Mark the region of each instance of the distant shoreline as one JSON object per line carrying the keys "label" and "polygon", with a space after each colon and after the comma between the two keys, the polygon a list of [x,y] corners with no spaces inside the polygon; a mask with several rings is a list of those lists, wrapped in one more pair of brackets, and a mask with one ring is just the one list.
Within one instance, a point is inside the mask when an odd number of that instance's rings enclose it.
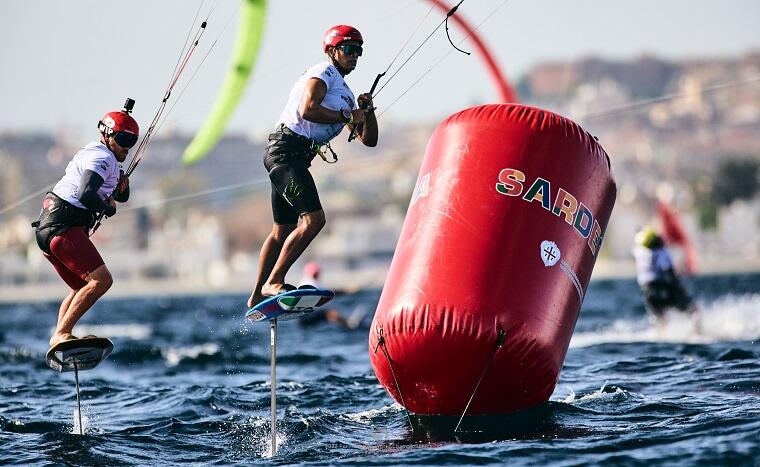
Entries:
{"label": "distant shoreline", "polygon": [[[215,295],[240,295],[242,301],[247,299],[253,278],[245,278],[219,286],[214,286],[199,280],[166,279],[162,280],[121,280],[117,276],[111,289],[103,299],[118,299],[122,298]],[[62,281],[42,284],[0,285],[0,304],[16,303],[59,302],[69,291]],[[374,289],[382,288],[385,278],[377,273],[365,276],[357,283],[356,273],[346,272],[325,276],[325,283],[331,286],[349,290]],[[738,263],[732,262],[704,264],[698,276],[760,273],[760,264],[760,260]],[[601,261],[595,267],[591,280],[630,279],[635,278],[635,270],[632,262],[615,262]]]}

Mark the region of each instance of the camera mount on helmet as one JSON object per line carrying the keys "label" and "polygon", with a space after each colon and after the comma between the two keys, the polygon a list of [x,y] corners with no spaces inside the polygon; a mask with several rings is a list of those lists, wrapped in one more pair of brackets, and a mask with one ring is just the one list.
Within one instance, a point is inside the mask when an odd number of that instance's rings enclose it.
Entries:
{"label": "camera mount on helmet", "polygon": [[124,104],[124,106],[123,110],[128,114],[130,114],[133,110],[134,105],[136,101],[130,98],[127,98]]}

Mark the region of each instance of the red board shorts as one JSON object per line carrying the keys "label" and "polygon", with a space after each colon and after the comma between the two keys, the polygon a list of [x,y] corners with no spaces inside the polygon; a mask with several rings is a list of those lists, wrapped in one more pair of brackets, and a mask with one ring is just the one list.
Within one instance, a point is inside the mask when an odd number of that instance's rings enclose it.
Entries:
{"label": "red board shorts", "polygon": [[87,284],[86,277],[105,263],[94,245],[90,240],[84,227],[73,227],[54,237],[50,243],[50,250],[52,254],[42,253],[49,260],[59,275],[72,289],[77,290]]}

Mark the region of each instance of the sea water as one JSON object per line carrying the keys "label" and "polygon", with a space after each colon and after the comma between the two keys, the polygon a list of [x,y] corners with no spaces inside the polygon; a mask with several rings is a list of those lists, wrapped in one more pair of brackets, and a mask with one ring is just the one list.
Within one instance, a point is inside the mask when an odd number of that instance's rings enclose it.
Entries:
{"label": "sea water", "polygon": [[299,464],[330,465],[467,464],[490,465],[760,465],[760,274],[699,277],[690,282],[701,308],[699,321],[679,315],[671,316],[666,323],[653,323],[646,314],[634,281],[608,280],[591,282],[556,390],[547,404],[521,414],[467,420],[457,434],[439,420],[410,419],[378,383],[368,362],[368,322],[381,292],[372,289],[333,300],[333,306],[346,316],[369,310],[369,315],[357,329],[344,329],[328,323],[281,322],[278,327],[278,455],[271,457],[270,422],[269,325],[244,321],[244,296],[103,299],[88,313],[74,333],[104,335],[114,340],[115,351],[100,367],[80,374],[84,436],[79,436],[73,373],[58,374],[45,366],[43,357],[57,312],[57,302],[0,305],[0,464],[160,465]]}

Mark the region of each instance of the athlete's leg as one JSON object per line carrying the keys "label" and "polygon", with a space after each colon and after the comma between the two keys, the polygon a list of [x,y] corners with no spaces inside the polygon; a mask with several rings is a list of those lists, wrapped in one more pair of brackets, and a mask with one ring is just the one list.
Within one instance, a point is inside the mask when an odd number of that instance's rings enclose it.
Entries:
{"label": "athlete's leg", "polygon": [[283,224],[285,225],[274,224],[271,232],[262,246],[259,258],[259,267],[258,272],[253,290],[247,302],[248,309],[252,307],[266,298],[262,295],[262,287],[269,277],[280,254],[284,243],[286,239],[296,228],[298,224]]}
{"label": "athlete's leg", "polygon": [[57,324],[61,322],[73,299],[78,290],[79,289],[72,289],[69,293],[64,299],[60,306],[58,315]]}
{"label": "athlete's leg", "polygon": [[[59,308],[59,310],[56,327],[58,326],[69,307],[71,302],[77,291],[78,290],[72,289],[68,295],[64,299]],[[66,339],[71,336],[70,332],[69,334],[55,335],[49,340],[49,344],[52,346],[56,343]]]}
{"label": "athlete's leg", "polygon": [[[272,180],[271,193],[271,201],[273,221],[273,228],[261,248],[259,259],[259,266],[255,284],[247,302],[248,309],[265,299],[261,289],[268,278],[279,256],[285,240],[297,226],[299,217],[298,212],[279,193],[277,184],[287,183],[284,177],[275,175],[274,177],[269,173]],[[277,170],[275,174],[282,174],[282,170]]]}
{"label": "athlete's leg", "polygon": [[71,289],[68,295],[64,299],[59,308],[59,310],[57,322],[60,322],[62,318],[69,306],[74,296],[78,290],[87,283],[75,273],[69,269],[63,262],[54,255],[43,253],[45,258],[51,263],[59,275]]}
{"label": "athlete's leg", "polygon": [[295,161],[274,167],[269,171],[269,176],[272,183],[272,205],[275,224],[298,224],[289,234],[282,244],[281,250],[268,276],[263,275],[264,283],[261,288],[261,296],[272,296],[282,292],[285,287],[285,277],[289,269],[319,232],[325,224],[325,215],[320,202],[316,186],[305,162],[301,161]]}
{"label": "athlete's leg", "polygon": [[302,215],[300,224],[292,231],[283,244],[282,249],[269,277],[261,289],[262,295],[269,296],[279,293],[285,284],[285,277],[289,269],[305,250],[311,242],[317,235],[326,223],[324,211],[320,208],[319,210]]}
{"label": "athlete's leg", "polygon": [[103,264],[85,278],[87,283],[74,294],[68,307],[63,316],[59,321],[54,334],[50,340],[51,346],[70,335],[74,326],[79,320],[106,291],[111,287],[113,280],[108,268]]}
{"label": "athlete's leg", "polygon": [[[56,326],[61,322],[73,299],[79,289],[86,285],[86,281],[81,278],[78,274],[68,268],[68,267],[63,261],[53,254],[43,253],[45,257],[53,266],[59,275],[66,283],[70,288],[69,294],[65,297],[60,306]],[[72,251],[69,247],[69,241],[66,239],[54,239],[56,251],[64,257],[68,259],[68,254]],[[55,337],[59,341],[69,336],[68,335]]]}

